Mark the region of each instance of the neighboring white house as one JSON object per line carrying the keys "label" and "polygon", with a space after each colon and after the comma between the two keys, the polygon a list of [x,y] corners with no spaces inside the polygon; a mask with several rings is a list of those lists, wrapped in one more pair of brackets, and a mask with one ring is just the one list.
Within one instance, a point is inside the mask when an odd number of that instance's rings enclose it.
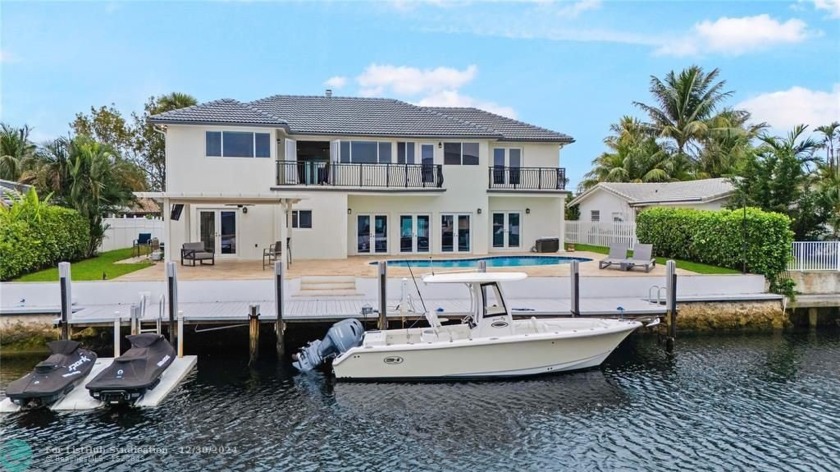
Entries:
{"label": "neighboring white house", "polygon": [[569,202],[569,206],[579,205],[580,213],[580,221],[613,223],[634,222],[638,213],[647,207],[660,206],[681,207],[708,210],[718,210],[724,207],[735,191],[734,186],[726,178],[660,183],[622,183],[602,182],[584,192]]}
{"label": "neighboring white house", "polygon": [[540,237],[564,237],[565,170],[559,167],[559,149],[574,141],[570,136],[472,108],[422,107],[391,99],[334,97],[327,96],[274,96],[244,104],[227,98],[157,115],[150,119],[166,136],[166,191],[138,194],[162,201],[166,236],[168,258],[177,259],[183,242],[200,241],[215,249],[218,258],[259,259],[265,246],[290,238],[294,259],[343,258],[354,255],[405,255],[478,254],[529,250]]}

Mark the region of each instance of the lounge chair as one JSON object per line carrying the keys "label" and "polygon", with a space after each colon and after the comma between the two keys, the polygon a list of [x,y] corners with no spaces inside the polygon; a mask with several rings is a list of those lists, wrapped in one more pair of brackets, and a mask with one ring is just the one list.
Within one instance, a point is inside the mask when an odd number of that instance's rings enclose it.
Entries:
{"label": "lounge chair", "polygon": [[611,245],[609,253],[607,257],[599,261],[599,269],[604,269],[614,264],[621,266],[621,264],[627,261],[627,257],[628,245],[621,243],[623,244],[617,244]]}
{"label": "lounge chair", "polygon": [[263,270],[265,270],[266,266],[269,266],[276,261],[281,260],[282,256],[282,242],[277,240],[272,246],[268,248],[264,248],[263,253]]}
{"label": "lounge chair", "polygon": [[203,242],[190,242],[188,243],[184,243],[181,250],[181,265],[185,265],[185,261],[191,261],[194,267],[197,260],[201,265],[205,265],[205,261],[210,261],[210,265],[215,265],[215,257],[213,249],[206,249]]}
{"label": "lounge chair", "polygon": [[627,270],[630,270],[636,267],[645,267],[645,272],[649,272],[656,264],[655,260],[652,256],[653,244],[637,244],[634,248],[634,253],[632,257],[626,259],[621,265]]}

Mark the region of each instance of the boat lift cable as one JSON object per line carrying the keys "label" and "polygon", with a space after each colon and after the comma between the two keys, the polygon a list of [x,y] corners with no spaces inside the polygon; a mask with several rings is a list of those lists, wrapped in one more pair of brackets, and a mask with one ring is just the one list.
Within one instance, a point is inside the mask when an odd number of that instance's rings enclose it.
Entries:
{"label": "boat lift cable", "polygon": [[212,331],[228,329],[246,326],[250,325],[246,323],[247,324],[228,325],[230,326],[215,327],[202,329],[198,329],[198,324],[195,325],[194,330],[195,333],[200,333]]}
{"label": "boat lift cable", "polygon": [[[423,310],[424,316],[428,310],[426,306],[421,292],[415,278],[410,262],[407,261],[407,266],[418,294]],[[419,321],[418,317],[409,327],[409,329],[413,327]]]}

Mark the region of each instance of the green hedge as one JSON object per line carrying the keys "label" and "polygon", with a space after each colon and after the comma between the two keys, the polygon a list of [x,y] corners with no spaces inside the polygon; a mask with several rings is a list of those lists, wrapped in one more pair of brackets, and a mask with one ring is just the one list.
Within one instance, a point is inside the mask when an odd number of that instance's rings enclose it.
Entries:
{"label": "green hedge", "polygon": [[[40,203],[36,211],[17,211],[13,208],[0,211],[0,280],[10,280],[30,272],[53,266],[62,261],[75,261],[83,258],[90,239],[88,222],[76,211],[60,207]],[[13,205],[26,205],[26,202],[17,202]]]}
{"label": "green hedge", "polygon": [[706,211],[677,208],[650,208],[640,213],[637,218],[637,236],[640,242],[653,244],[655,254],[664,257],[687,260],[736,269],[741,269],[746,260],[746,271],[764,275],[770,282],[772,291],[780,291],[779,275],[786,270],[793,238],[789,218],[783,214],[768,212],[755,208],[747,208],[746,217],[743,210]]}

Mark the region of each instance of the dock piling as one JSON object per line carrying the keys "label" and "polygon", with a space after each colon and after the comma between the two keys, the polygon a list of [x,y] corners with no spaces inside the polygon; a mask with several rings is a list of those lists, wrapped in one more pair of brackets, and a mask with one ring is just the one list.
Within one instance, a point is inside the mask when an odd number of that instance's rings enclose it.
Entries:
{"label": "dock piling", "polygon": [[183,348],[184,341],[183,338],[184,318],[183,311],[179,311],[178,315],[177,328],[177,354],[179,358],[182,358],[184,349]]}
{"label": "dock piling", "polygon": [[114,352],[114,358],[120,357],[121,351],[120,347],[121,337],[121,321],[120,312],[115,312],[114,329],[114,333],[113,338],[114,344],[113,348]]}
{"label": "dock piling", "polygon": [[61,299],[61,317],[60,321],[61,337],[62,340],[69,340],[69,321],[71,314],[72,305],[71,292],[71,274],[70,263],[66,262],[60,262],[58,266],[59,274],[60,291]]}
{"label": "dock piling", "polygon": [[130,333],[133,335],[140,334],[142,331],[140,325],[140,307],[132,304],[129,309],[130,317]]}
{"label": "dock piling", "polygon": [[282,261],[277,261],[274,266],[275,272],[275,301],[277,318],[275,323],[276,343],[276,350],[278,359],[282,359],[285,354],[285,346],[284,335],[285,331],[284,314],[284,294],[283,290],[284,278],[284,267]]}
{"label": "dock piling", "polygon": [[487,264],[486,260],[479,260],[478,263],[478,272],[479,272],[483,273],[487,271]]}
{"label": "dock piling", "polygon": [[571,303],[571,313],[573,317],[580,316],[580,299],[579,282],[580,284],[579,275],[579,261],[573,259],[570,263]]}
{"label": "dock piling", "polygon": [[387,261],[378,261],[379,287],[379,315],[378,319],[379,329],[383,330],[387,329]]}
{"label": "dock piling", "polygon": [[677,302],[676,303],[677,283],[676,265],[674,260],[668,260],[666,264],[666,311],[668,318],[668,335],[666,341],[666,347],[669,351],[673,349],[675,344],[676,332]]}
{"label": "dock piling", "polygon": [[175,262],[170,261],[166,263],[167,286],[169,305],[168,309],[169,321],[169,338],[170,344],[175,345],[176,343],[176,317],[178,305],[177,282],[176,267]]}
{"label": "dock piling", "polygon": [[260,324],[259,323],[259,309],[260,305],[256,304],[249,304],[249,366],[255,363],[258,357],[259,335]]}

